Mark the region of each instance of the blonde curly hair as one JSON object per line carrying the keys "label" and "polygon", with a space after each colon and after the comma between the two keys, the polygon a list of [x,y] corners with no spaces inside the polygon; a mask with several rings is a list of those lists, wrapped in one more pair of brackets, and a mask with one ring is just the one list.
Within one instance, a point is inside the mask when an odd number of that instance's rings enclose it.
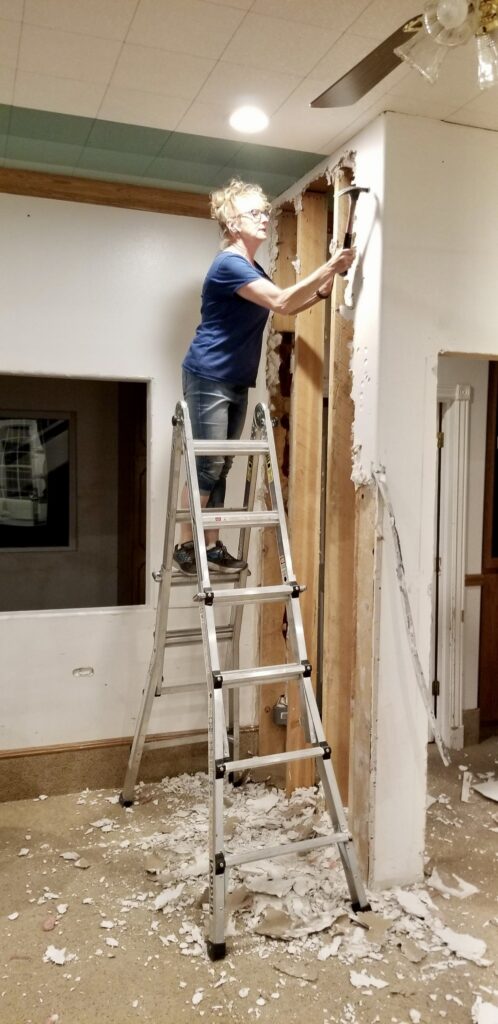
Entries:
{"label": "blonde curly hair", "polygon": [[236,200],[242,196],[255,194],[269,206],[269,200],[259,185],[243,182],[238,179],[232,179],[226,186],[211,193],[210,200],[211,217],[218,222],[222,236],[222,245],[230,245],[231,237],[227,222],[237,216],[238,211],[235,205]]}

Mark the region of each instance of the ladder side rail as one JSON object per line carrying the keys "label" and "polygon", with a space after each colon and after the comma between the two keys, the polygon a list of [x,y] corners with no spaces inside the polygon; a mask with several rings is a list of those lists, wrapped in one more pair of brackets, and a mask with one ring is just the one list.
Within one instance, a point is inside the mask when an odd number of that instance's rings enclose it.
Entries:
{"label": "ladder side rail", "polygon": [[261,402],[256,406],[255,415],[261,421],[268,447],[268,453],[266,461],[267,477],[267,482],[272,509],[277,511],[278,515],[279,527],[276,531],[276,537],[283,582],[293,581],[295,579],[288,534],[286,514],[280,480],[278,460],[273,434],[273,429],[268,407]]}
{"label": "ladder side rail", "polygon": [[[233,687],[228,691],[228,714],[229,734],[231,738],[232,760],[238,760],[240,756],[240,694],[238,688]],[[243,502],[243,507],[251,513],[254,508],[260,456],[252,451],[248,456]],[[240,668],[240,642],[243,613],[243,604],[233,606],[231,610],[230,621],[233,631],[233,642],[231,650],[232,656],[230,666],[234,670]],[[238,558],[247,563],[251,533],[248,527],[241,529],[239,541]],[[251,443],[261,440],[261,430],[254,413],[251,428]],[[241,589],[247,586],[248,568],[241,573],[239,585]]]}
{"label": "ladder side rail", "polygon": [[[364,886],[358,863],[353,839],[350,834],[348,840],[337,844],[351,899],[354,910],[370,910],[370,904]],[[343,807],[330,760],[319,761],[317,763],[318,770],[323,787],[328,811],[334,828],[338,828],[342,831],[347,831]]]}
{"label": "ladder side rail", "polygon": [[209,576],[204,535],[204,530],[196,465],[196,459],[194,453],[194,443],[187,403],[182,400],[176,407],[178,417],[182,425],[183,451],[192,527],[198,577],[202,590],[209,589]]}
{"label": "ladder side rail", "polygon": [[134,789],[142,755],[154,697],[160,695],[162,682],[171,585],[172,563],[175,529],[175,514],[178,497],[182,444],[181,429],[174,417],[173,421],[167,513],[162,564],[160,569],[154,633],[153,648],[129,757],[123,789],[119,799],[124,806],[133,802]]}

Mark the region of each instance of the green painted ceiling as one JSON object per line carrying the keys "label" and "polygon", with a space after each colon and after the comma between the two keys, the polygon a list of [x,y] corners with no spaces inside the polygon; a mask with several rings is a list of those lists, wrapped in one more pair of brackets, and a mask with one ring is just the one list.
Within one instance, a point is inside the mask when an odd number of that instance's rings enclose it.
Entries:
{"label": "green painted ceiling", "polygon": [[259,183],[271,197],[279,195],[323,159],[323,155],[278,148],[245,142],[219,139],[140,126],[5,105],[0,105],[0,166],[197,192],[208,192],[234,176]]}

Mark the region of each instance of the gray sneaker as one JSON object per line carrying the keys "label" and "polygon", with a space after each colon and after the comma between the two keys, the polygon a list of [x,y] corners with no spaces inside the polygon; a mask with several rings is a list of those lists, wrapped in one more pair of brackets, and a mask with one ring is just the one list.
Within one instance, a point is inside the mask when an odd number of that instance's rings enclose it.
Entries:
{"label": "gray sneaker", "polygon": [[207,556],[208,566],[211,572],[215,573],[232,574],[237,574],[247,568],[247,562],[236,558],[230,554],[224,544],[218,540],[213,548],[207,549]]}
{"label": "gray sneaker", "polygon": [[195,576],[197,572],[194,544],[193,540],[175,546],[173,554],[173,562],[176,566],[184,575]]}

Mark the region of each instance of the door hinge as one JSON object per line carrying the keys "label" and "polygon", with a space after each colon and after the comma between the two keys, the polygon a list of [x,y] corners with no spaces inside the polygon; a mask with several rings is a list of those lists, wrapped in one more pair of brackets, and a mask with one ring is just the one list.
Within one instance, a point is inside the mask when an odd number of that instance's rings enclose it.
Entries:
{"label": "door hinge", "polygon": [[432,695],[435,696],[439,696],[440,692],[440,684],[439,680],[433,680],[432,685]]}
{"label": "door hinge", "polygon": [[444,447],[444,441],[445,439],[444,432],[441,431],[437,433],[437,448],[440,449]]}

